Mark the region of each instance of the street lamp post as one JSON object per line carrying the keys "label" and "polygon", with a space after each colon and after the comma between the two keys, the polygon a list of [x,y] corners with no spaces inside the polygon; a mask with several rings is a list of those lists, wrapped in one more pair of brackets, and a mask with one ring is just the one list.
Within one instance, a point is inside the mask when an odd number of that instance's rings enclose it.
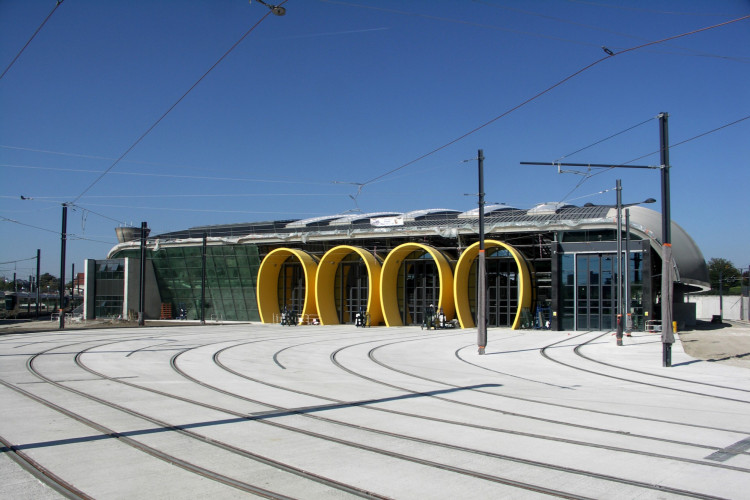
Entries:
{"label": "street lamp post", "polygon": [[622,317],[623,303],[622,290],[622,191],[621,180],[617,178],[616,185],[616,199],[617,221],[617,237],[616,235],[617,249],[616,269],[617,277],[617,297],[616,320],[616,342],[618,346],[623,346],[623,330]]}
{"label": "street lamp post", "polygon": [[[627,315],[627,323],[626,330],[629,337],[632,327],[632,320],[630,312],[630,282],[629,259],[630,255],[629,242],[630,225],[629,214],[629,207],[647,203],[654,203],[656,199],[650,198],[643,201],[634,203],[622,204],[622,189],[621,180],[616,180],[616,187],[617,197],[616,201],[617,219],[617,250],[616,269],[617,277],[616,281],[617,291],[616,299],[617,303],[616,308],[617,321],[616,328],[616,338],[618,346],[622,346],[623,332],[624,323],[623,325],[624,316]],[[625,208],[626,218],[625,226],[626,236],[625,254],[623,258],[622,229],[622,214],[623,208]],[[623,294],[623,284],[625,290]]]}
{"label": "street lamp post", "polygon": [[630,208],[625,208],[625,229],[626,233],[625,246],[624,271],[625,279],[625,317],[626,321],[625,326],[625,335],[631,337],[632,327],[631,296],[631,292],[630,288],[631,284],[630,273]]}
{"label": "street lamp post", "polygon": [[484,214],[485,200],[483,172],[483,164],[484,158],[482,149],[478,149],[478,175],[479,187],[478,198],[479,220],[479,244],[478,265],[477,324],[477,329],[478,355],[484,355],[487,342],[486,301],[486,263],[484,233]]}

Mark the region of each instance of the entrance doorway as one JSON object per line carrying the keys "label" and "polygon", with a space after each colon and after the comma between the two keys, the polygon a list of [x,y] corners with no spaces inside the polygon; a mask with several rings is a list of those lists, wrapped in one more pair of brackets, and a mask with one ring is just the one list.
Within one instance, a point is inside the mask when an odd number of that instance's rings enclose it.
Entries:
{"label": "entrance doorway", "polygon": [[614,328],[616,324],[616,278],[614,270],[614,254],[577,254],[576,259],[576,330],[609,330]]}
{"label": "entrance doorway", "polygon": [[[508,250],[503,248],[494,248],[487,251],[485,261],[487,294],[486,292],[487,303],[486,314],[487,326],[494,327],[509,327],[513,325],[518,309],[518,298],[519,284],[518,267],[515,260]],[[477,319],[477,262],[475,261],[471,268],[469,292],[472,317],[476,325]]]}
{"label": "entrance doorway", "polygon": [[336,272],[334,289],[336,309],[340,324],[354,324],[356,313],[368,311],[369,276],[364,262],[358,255],[352,254],[343,259]]}
{"label": "entrance doorway", "polygon": [[508,251],[504,249],[499,249],[492,253],[488,252],[486,259],[487,283],[487,316],[488,326],[507,327],[512,325],[518,309],[518,269],[515,261]]}
{"label": "entrance doorway", "polygon": [[290,258],[281,265],[278,280],[278,291],[277,295],[279,302],[279,310],[283,311],[285,307],[287,311],[301,314],[304,306],[306,281],[303,268],[301,264],[293,258]]}
{"label": "entrance doorway", "polygon": [[399,274],[400,285],[398,289],[399,299],[399,311],[404,325],[421,324],[425,321],[425,314],[430,306],[437,307],[440,294],[439,279],[437,266],[429,253],[418,251],[409,255],[402,263]]}

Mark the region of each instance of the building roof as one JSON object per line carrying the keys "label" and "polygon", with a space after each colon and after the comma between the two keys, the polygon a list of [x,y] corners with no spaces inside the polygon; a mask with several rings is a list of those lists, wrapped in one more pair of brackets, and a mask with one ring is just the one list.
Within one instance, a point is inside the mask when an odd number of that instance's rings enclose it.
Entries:
{"label": "building roof", "polygon": [[[447,209],[425,209],[406,213],[394,212],[381,212],[365,214],[337,214],[300,220],[292,220],[197,227],[149,237],[150,241],[158,240],[158,245],[183,245],[198,244],[204,232],[213,244],[228,243],[264,243],[268,244],[376,238],[386,235],[398,237],[440,236],[455,239],[460,235],[478,235],[478,210],[463,212]],[[485,209],[485,234],[489,237],[494,234],[546,231],[567,231],[579,229],[613,229],[616,224],[616,208],[608,205],[597,205],[581,207],[556,203],[545,203],[528,210],[502,205],[488,205]],[[702,253],[690,236],[676,223],[672,221],[672,245],[677,281],[705,289],[709,288],[708,270]],[[650,241],[653,248],[661,255],[662,234],[660,213],[641,206],[629,207],[632,232]],[[127,242],[119,244],[110,251],[110,255],[117,251],[134,246],[138,242]]]}

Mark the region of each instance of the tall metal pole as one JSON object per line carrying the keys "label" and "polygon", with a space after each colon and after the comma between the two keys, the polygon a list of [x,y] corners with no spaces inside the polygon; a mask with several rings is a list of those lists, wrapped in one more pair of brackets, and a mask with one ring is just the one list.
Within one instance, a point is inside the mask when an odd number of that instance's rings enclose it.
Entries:
{"label": "tall metal pole", "polygon": [[617,232],[616,239],[617,245],[616,268],[617,277],[616,280],[617,291],[616,298],[617,303],[616,308],[616,342],[618,346],[623,346],[623,322],[622,313],[623,309],[622,304],[622,225],[622,192],[621,179],[616,180],[616,198],[617,220]]}
{"label": "tall metal pole", "polygon": [[671,367],[671,350],[674,339],[672,324],[672,293],[673,289],[672,266],[671,223],[670,205],[669,156],[668,123],[668,113],[659,113],[661,173],[662,223],[662,275],[661,298],[661,309],[662,331],[661,338],[663,346],[663,367]]}
{"label": "tall metal pole", "polygon": [[145,305],[145,281],[146,259],[146,238],[147,222],[141,222],[140,243],[140,274],[139,299],[138,322],[138,326],[145,326],[145,321],[144,313]]}
{"label": "tall metal pole", "polygon": [[202,254],[201,291],[201,313],[200,320],[201,324],[205,324],[205,297],[206,275],[206,259],[207,237],[207,233],[204,232],[203,235],[202,245],[202,249],[201,256]]}
{"label": "tall metal pole", "polygon": [[67,223],[67,204],[63,203],[62,206],[62,219],[61,242],[61,265],[59,291],[59,329],[65,329],[64,310],[65,274],[66,256]]}
{"label": "tall metal pole", "polygon": [[719,315],[721,323],[723,323],[723,269],[719,269],[719,285],[720,311],[720,315]]}
{"label": "tall metal pole", "polygon": [[37,254],[36,258],[37,262],[36,269],[36,318],[38,321],[40,309],[40,291],[39,287],[40,271],[40,249],[37,249]]}
{"label": "tall metal pole", "polygon": [[630,338],[632,330],[631,294],[630,263],[630,212],[629,208],[625,208],[625,231],[626,235],[625,244],[624,272],[625,278],[625,300],[624,300],[626,320],[625,327],[625,334]]}
{"label": "tall metal pole", "polygon": [[485,200],[483,170],[483,164],[484,158],[482,149],[478,149],[478,170],[479,190],[478,194],[479,222],[479,249],[478,262],[477,305],[478,353],[481,355],[485,354],[485,348],[487,343],[486,316],[486,265],[485,252],[484,229],[484,214]]}

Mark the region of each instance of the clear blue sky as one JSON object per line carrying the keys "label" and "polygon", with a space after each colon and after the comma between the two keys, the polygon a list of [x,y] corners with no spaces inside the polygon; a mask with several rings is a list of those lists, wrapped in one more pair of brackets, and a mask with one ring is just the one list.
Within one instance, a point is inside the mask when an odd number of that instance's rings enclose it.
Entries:
{"label": "clear blue sky", "polygon": [[[477,149],[484,149],[487,200],[526,208],[548,201],[615,203],[614,190],[600,195],[622,178],[624,203],[660,197],[658,171],[621,169],[591,176],[560,174],[552,167],[518,165],[522,161],[613,163],[659,165],[658,113],[670,113],[672,216],[693,237],[707,258],[726,257],[739,267],[750,266],[750,119],[685,143],[676,144],[750,115],[750,19],[635,50],[626,49],[750,15],[750,0],[535,0],[399,0],[288,0],[285,17],[269,16],[263,4],[241,0],[122,1],[64,0],[0,82],[0,275],[33,275],[37,247],[42,250],[42,270],[59,276],[61,203],[75,201],[68,214],[68,278],[72,262],[81,270],[84,258],[104,258],[114,243],[117,224],[147,221],[154,234],[195,226],[317,216],[359,208],[363,211],[402,211],[439,207],[467,210],[476,207],[476,163]],[[0,69],[4,71],[55,6],[55,0],[1,0],[0,5]],[[115,162],[258,21],[259,25],[115,166]],[[592,64],[589,68],[505,116],[487,123]],[[644,125],[575,154],[571,153],[644,121]],[[367,183],[353,202],[358,186],[339,182]],[[389,175],[381,175],[419,159]]]}

